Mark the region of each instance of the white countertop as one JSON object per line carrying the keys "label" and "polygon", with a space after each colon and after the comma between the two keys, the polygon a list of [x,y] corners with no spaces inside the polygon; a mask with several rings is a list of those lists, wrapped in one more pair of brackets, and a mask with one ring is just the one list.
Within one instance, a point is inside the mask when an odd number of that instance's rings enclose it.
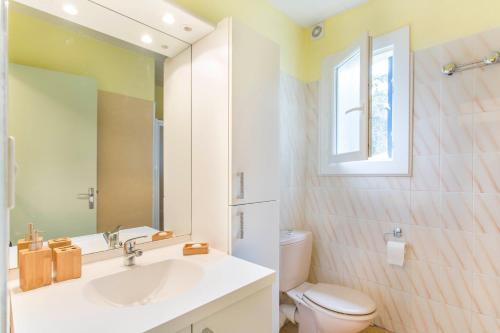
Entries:
{"label": "white countertop", "polygon": [[169,259],[178,259],[190,261],[201,266],[204,273],[198,284],[191,289],[168,300],[150,304],[127,307],[114,307],[110,305],[100,305],[91,301],[84,295],[83,291],[88,282],[97,278],[133,268],[123,266],[121,257],[84,265],[82,269],[82,278],[53,284],[49,286],[26,292],[20,291],[18,279],[8,284],[11,296],[14,333],[56,333],[60,332],[85,333],[111,332],[130,333],[144,332],[165,323],[173,321],[181,316],[188,314],[230,294],[241,293],[242,298],[273,283],[274,271],[242,260],[213,249],[206,255],[182,256],[183,243],[144,252],[144,256],[136,258],[136,266],[147,265]]}

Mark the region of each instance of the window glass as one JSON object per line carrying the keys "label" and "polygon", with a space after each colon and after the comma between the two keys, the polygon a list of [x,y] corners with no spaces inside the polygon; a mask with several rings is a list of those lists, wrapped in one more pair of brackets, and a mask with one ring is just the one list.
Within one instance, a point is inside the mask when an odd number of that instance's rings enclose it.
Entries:
{"label": "window glass", "polygon": [[334,154],[341,154],[348,153],[360,150],[360,120],[361,115],[360,96],[360,77],[361,57],[359,51],[345,61],[337,66],[334,74],[335,82],[334,86],[336,91],[334,91],[336,104],[335,105],[336,115],[335,119],[336,135],[336,151],[331,152]]}
{"label": "window glass", "polygon": [[383,160],[387,160],[392,158],[393,141],[392,127],[393,129],[393,95],[394,89],[393,68],[394,48],[392,45],[381,49],[374,50],[372,60],[372,72],[371,111],[370,124],[371,132],[370,159]]}

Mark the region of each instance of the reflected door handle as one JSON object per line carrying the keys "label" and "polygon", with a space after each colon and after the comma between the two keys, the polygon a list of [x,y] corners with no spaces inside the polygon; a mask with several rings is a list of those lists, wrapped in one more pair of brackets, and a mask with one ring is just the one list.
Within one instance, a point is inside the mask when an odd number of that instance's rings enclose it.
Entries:
{"label": "reflected door handle", "polygon": [[88,193],[81,193],[77,195],[77,199],[87,199],[88,201],[88,205],[89,209],[94,209],[95,205],[95,189],[93,188],[89,188],[88,191]]}

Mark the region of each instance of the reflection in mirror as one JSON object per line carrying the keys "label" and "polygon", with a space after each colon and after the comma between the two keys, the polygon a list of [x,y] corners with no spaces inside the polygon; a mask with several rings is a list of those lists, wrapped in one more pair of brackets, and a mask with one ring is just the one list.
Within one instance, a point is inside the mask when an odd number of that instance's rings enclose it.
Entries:
{"label": "reflection in mirror", "polygon": [[12,247],[10,263],[16,265],[17,241],[24,238],[27,224],[32,222],[46,240],[62,237],[71,237],[73,242],[81,246],[84,254],[118,247],[127,238],[143,235],[150,236],[160,230],[173,230],[175,235],[190,233],[190,221],[175,221],[175,227],[164,218],[163,159],[163,84],[165,56],[150,51],[39,11],[14,3],[9,9],[9,135],[16,139],[16,206],[11,212],[10,238]]}

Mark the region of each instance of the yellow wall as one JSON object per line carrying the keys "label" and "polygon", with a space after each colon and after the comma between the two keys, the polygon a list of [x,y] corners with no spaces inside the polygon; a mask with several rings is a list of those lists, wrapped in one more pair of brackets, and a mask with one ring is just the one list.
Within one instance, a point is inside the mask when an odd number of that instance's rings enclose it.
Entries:
{"label": "yellow wall", "polygon": [[155,96],[154,69],[154,58],[139,52],[129,50],[95,38],[85,33],[13,10],[9,10],[9,62],[91,77],[96,79],[100,90],[112,92],[153,101]]}
{"label": "yellow wall", "polygon": [[174,0],[174,2],[210,22],[215,23],[226,17],[231,16],[269,38],[281,46],[281,66],[282,70],[298,78],[302,78],[302,64],[304,29],[295,23],[285,15],[270,5],[269,0]]}
{"label": "yellow wall", "polygon": [[307,36],[303,47],[307,50],[304,61],[304,72],[301,78],[307,81],[314,81],[320,79],[320,70],[321,60],[326,56],[346,48],[364,32],[368,31],[375,35],[384,34],[405,25],[410,25],[412,50],[416,50],[500,26],[500,1],[492,0],[371,0],[365,4],[359,6],[328,19],[325,23],[325,37],[317,41],[311,41]]}

